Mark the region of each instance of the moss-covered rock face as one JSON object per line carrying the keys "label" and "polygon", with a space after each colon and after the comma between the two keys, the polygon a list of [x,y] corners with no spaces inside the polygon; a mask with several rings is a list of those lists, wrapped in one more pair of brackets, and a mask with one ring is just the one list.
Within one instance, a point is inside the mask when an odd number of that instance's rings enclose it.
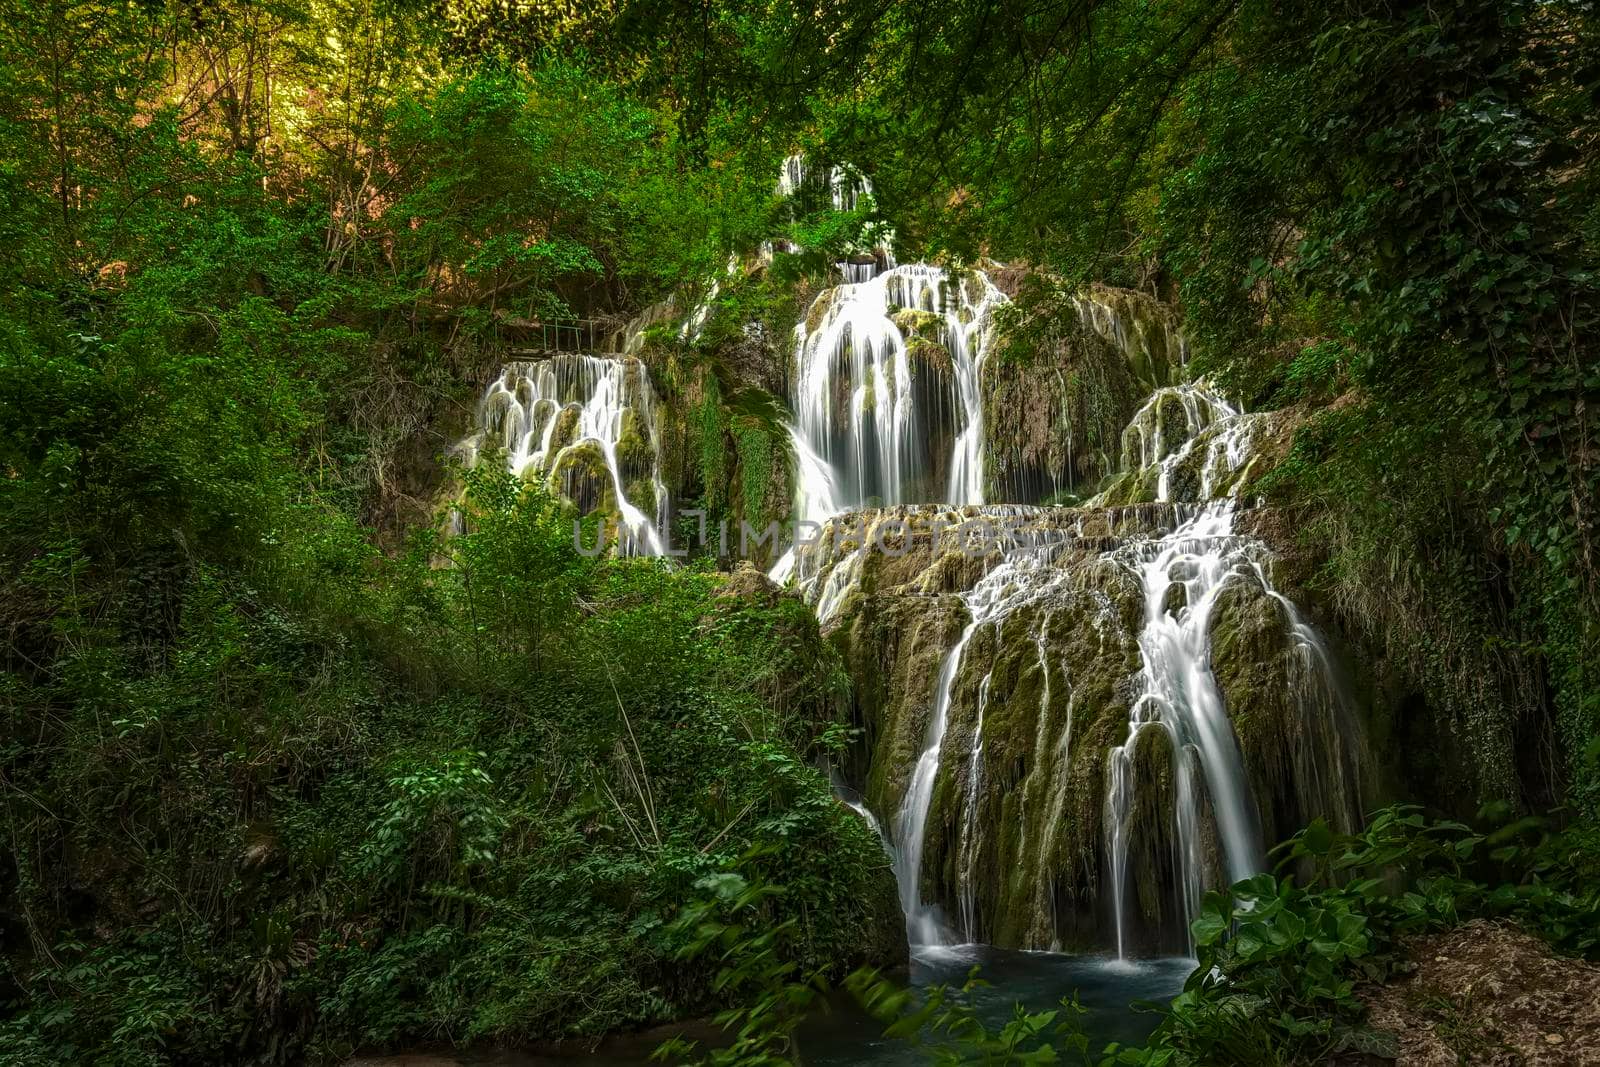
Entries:
{"label": "moss-covered rock face", "polygon": [[[826,592],[833,605],[825,628],[856,682],[855,714],[867,741],[850,773],[891,832],[927,739],[942,672],[973,615],[966,595],[982,580],[1003,591],[1011,607],[974,628],[953,670],[946,722],[923,841],[919,899],[938,908],[956,936],[1014,947],[1095,950],[1114,948],[1106,802],[1111,750],[1129,740],[1130,711],[1142,690],[1140,640],[1147,600],[1137,563],[1153,538],[1176,527],[1188,512],[1174,505],[1145,504],[1113,508],[895,508],[851,514],[836,522],[802,558],[797,575],[813,603]],[[1338,826],[1353,826],[1363,801],[1361,729],[1316,657],[1326,654],[1286,604],[1241,563],[1209,606],[1212,669],[1235,731],[1268,845],[1319,815]],[[1193,844],[1203,884],[1221,884],[1224,867],[1202,769],[1192,749],[1176,750],[1167,727],[1146,722],[1131,742],[1132,807],[1129,813],[1124,947],[1135,954],[1180,951],[1186,947],[1186,898],[1175,827],[1179,804],[1197,808],[1202,832]],[[1174,616],[1201,609],[1175,581],[1157,606]],[[1031,537],[1052,546],[1036,565],[1022,566],[1017,548]],[[1184,760],[1199,789],[1186,797],[1177,789],[1177,770]],[[954,533],[962,520],[991,524],[980,537]]]}
{"label": "moss-covered rock face", "polygon": [[1266,841],[1280,841],[1318,816],[1347,833],[1358,828],[1365,801],[1373,791],[1362,724],[1352,713],[1353,705],[1338,688],[1342,683],[1322,639],[1302,626],[1288,604],[1248,575],[1227,584],[1218,596],[1211,618],[1212,668],[1238,738]]}
{"label": "moss-covered rock face", "polygon": [[576,507],[580,514],[599,512],[609,519],[615,517],[617,510],[614,487],[604,451],[596,441],[586,440],[565,448],[556,454],[549,471],[550,481],[562,495]]}
{"label": "moss-covered rock face", "polygon": [[1022,502],[1054,502],[1089,494],[1108,472],[1118,467],[1121,431],[1144,391],[1125,355],[1081,318],[1075,304],[1067,301],[1044,325],[1008,329],[996,343],[997,351],[981,367],[980,393],[983,405],[989,498]]}
{"label": "moss-covered rock face", "polygon": [[576,441],[581,417],[581,409],[576,405],[568,405],[553,414],[554,426],[550,435],[548,455],[553,457]]}
{"label": "moss-covered rock face", "polygon": [[1093,329],[1122,352],[1137,379],[1148,389],[1173,384],[1178,378],[1180,369],[1188,362],[1188,345],[1182,334],[1177,313],[1172,306],[1141,292],[1096,284],[1077,298],[1084,318]]}
{"label": "moss-covered rock face", "polygon": [[[984,362],[982,380],[990,498],[1005,501],[1071,503],[1091,495],[1102,480],[1123,467],[1123,429],[1149,392],[1174,382],[1188,354],[1172,308],[1142,293],[1099,286],[1074,294],[1059,289],[1059,282],[1036,277],[1026,313],[1010,317],[997,343],[997,355]],[[1148,494],[1131,486],[1116,501],[1123,504],[1153,498],[1153,484]]]}

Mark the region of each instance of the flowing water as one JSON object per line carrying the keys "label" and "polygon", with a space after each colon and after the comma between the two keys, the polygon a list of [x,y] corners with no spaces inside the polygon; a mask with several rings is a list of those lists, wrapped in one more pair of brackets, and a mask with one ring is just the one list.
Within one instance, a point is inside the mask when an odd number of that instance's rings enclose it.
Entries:
{"label": "flowing water", "polygon": [[[820,294],[812,310],[819,320],[810,329],[804,320],[795,327],[796,373],[791,399],[794,417],[791,431],[799,463],[795,518],[818,523],[849,508],[917,502],[982,503],[982,409],[977,387],[993,308],[1005,299],[978,271],[954,279],[940,268],[913,264],[893,268],[864,281],[837,286]],[[916,366],[909,337],[895,316],[904,311],[922,312],[937,324],[937,341],[948,355],[949,368]],[[929,439],[954,437],[948,457],[929,455]],[[927,481],[933,466],[946,459],[950,474],[942,485]],[[916,388],[914,370],[944,381],[943,388]]]}
{"label": "flowing water", "polygon": [[[487,445],[498,446],[511,473],[523,479],[539,477],[587,511],[610,502],[621,525],[618,542],[624,551],[660,556],[669,500],[660,470],[660,448],[655,395],[645,366],[635,358],[560,353],[544,360],[508,363],[479,403],[478,431],[469,453],[473,457]],[[644,487],[653,497],[650,516],[630,498],[629,486]],[[583,499],[588,474],[598,476],[599,499]]]}
{"label": "flowing water", "polygon": [[[923,850],[929,811],[941,763],[952,698],[964,653],[976,632],[983,627],[998,627],[1017,610],[1042,598],[1068,577],[1067,572],[1050,566],[1054,545],[1016,545],[962,597],[969,613],[969,622],[945,657],[934,687],[933,709],[925,742],[900,810],[895,819],[896,869],[902,905],[907,915],[908,938],[913,946],[946,946],[957,942],[957,935],[949,929],[937,907],[924,901],[921,889]],[[974,733],[972,767],[981,756],[982,732],[981,721]],[[963,930],[970,933],[976,926],[969,899],[963,918]],[[977,804],[976,787],[967,794],[969,821]],[[979,684],[980,708],[987,696],[987,680]]]}
{"label": "flowing water", "polygon": [[[1201,810],[1207,801],[1221,849],[1222,874],[1233,882],[1263,870],[1265,858],[1258,813],[1228,711],[1211,668],[1212,616],[1220,595],[1232,583],[1249,582],[1283,607],[1302,669],[1294,687],[1299,698],[1321,700],[1310,719],[1339,726],[1337,707],[1342,701],[1329,655],[1320,638],[1268,579],[1267,546],[1234,530],[1238,501],[1218,495],[1247,460],[1259,419],[1243,414],[1201,386],[1188,385],[1156,391],[1134,417],[1124,438],[1125,467],[1158,468],[1157,501],[1171,502],[1174,471],[1198,459],[1200,504],[1190,506],[1178,526],[1163,537],[1130,545],[1122,552],[1125,563],[1139,574],[1144,600],[1144,624],[1138,640],[1142,659],[1139,696],[1131,709],[1127,740],[1111,751],[1106,799],[1107,847],[1118,956],[1128,955],[1127,873],[1135,788],[1132,762],[1142,732],[1149,729],[1165,730],[1174,753],[1175,808],[1172,822],[1185,931],[1197,912],[1206,881]],[[1348,778],[1343,742],[1337,742],[1311,762],[1335,761],[1334,777]]]}
{"label": "flowing water", "polygon": [[[993,1032],[1009,1022],[1018,1003],[1031,1012],[1059,1009],[1061,998],[1075,994],[1086,1012],[1078,1021],[1090,1039],[1090,1053],[1098,1053],[1105,1043],[1139,1044],[1149,1036],[1160,1017],[1135,1011],[1129,1006],[1136,1001],[1166,1002],[1179,993],[1195,962],[1181,956],[1125,962],[1103,957],[999,949],[981,945],[964,945],[914,952],[906,983],[915,990],[937,985],[960,988],[974,966],[989,985],[975,990],[970,999],[979,1019]],[[928,1053],[903,1041],[883,1037],[883,1026],[845,998],[836,998],[831,1011],[801,1028],[798,1045],[804,1062],[812,1067],[902,1067],[929,1063]]]}
{"label": "flowing water", "polygon": [[[1104,886],[1109,912],[1108,944],[1123,960],[1135,954],[1129,860],[1140,788],[1134,757],[1147,731],[1162,730],[1170,744],[1172,806],[1165,831],[1175,873],[1172,906],[1185,932],[1206,887],[1263,870],[1265,850],[1259,813],[1231,718],[1211,664],[1213,615],[1224,592],[1241,582],[1278,605],[1298,664],[1289,684],[1317,745],[1293,756],[1314,804],[1332,797],[1340,821],[1353,826],[1359,807],[1345,784],[1352,780],[1355,757],[1342,737],[1348,710],[1327,649],[1289,600],[1273,589],[1266,544],[1237,530],[1238,493],[1265,416],[1243,413],[1200,384],[1158,388],[1132,419],[1122,442],[1127,469],[1155,487],[1154,528],[1112,541],[1102,558],[1135,578],[1142,619],[1135,638],[1139,662],[1124,740],[1107,753],[1103,782]],[[950,506],[862,512],[857,531],[839,545],[802,554],[792,573],[824,623],[831,620],[862,582],[879,523],[928,522],[943,515],[1043,521],[1054,536],[995,540],[975,582],[958,595],[966,620],[933,679],[926,729],[902,799],[890,820],[896,876],[910,942],[925,949],[975,941],[985,928],[979,885],[1005,873],[984,868],[985,715],[992,696],[994,662],[968,663],[976,636],[1028,608],[1041,682],[1033,750],[1039,771],[1025,786],[1024,804],[1039,804],[1046,814],[1032,841],[1024,824],[1011,847],[1039,880],[1035,909],[1046,932],[1029,938],[1042,948],[1057,946],[1053,858],[1064,819],[1076,690],[1049,648],[1051,597],[1069,587],[1082,596],[1073,565],[1057,565],[1065,545],[1082,555],[1083,518],[1060,523],[1067,510],[1014,505]],[[933,798],[945,775],[959,782],[958,823],[945,831],[955,850],[950,887],[929,887],[926,849]],[[952,746],[950,728],[956,704],[966,707],[971,725]],[[1120,624],[1109,603],[1094,621],[1112,631]],[[1184,935],[1172,948],[1193,948]]]}
{"label": "flowing water", "polygon": [[1201,856],[1200,798],[1195,767],[1198,763],[1212,807],[1230,882],[1260,871],[1264,858],[1257,816],[1237,741],[1210,665],[1211,612],[1227,583],[1249,574],[1257,546],[1234,535],[1230,505],[1206,505],[1166,537],[1129,548],[1130,564],[1138,568],[1145,597],[1145,622],[1140,636],[1142,692],[1132,707],[1127,740],[1111,751],[1107,802],[1108,847],[1118,955],[1127,956],[1126,875],[1134,788],[1133,754],[1142,730],[1153,728],[1167,731],[1176,758],[1174,827],[1179,860],[1185,928],[1196,915],[1204,881]]}
{"label": "flowing water", "polygon": [[[921,502],[982,503],[984,492],[982,399],[978,388],[992,328],[992,311],[1006,300],[982,271],[953,274],[927,264],[898,265],[866,277],[874,268],[862,263],[861,279],[822,292],[795,329],[795,370],[791,392],[791,446],[796,459],[796,486],[791,517],[800,526],[813,528],[850,509]],[[791,551],[776,564],[771,576],[780,583],[792,575],[795,561]]]}

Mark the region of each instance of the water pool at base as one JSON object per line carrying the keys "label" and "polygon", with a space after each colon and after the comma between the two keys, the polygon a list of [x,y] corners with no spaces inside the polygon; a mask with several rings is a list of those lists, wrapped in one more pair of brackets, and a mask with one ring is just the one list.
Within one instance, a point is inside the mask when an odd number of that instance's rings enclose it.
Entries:
{"label": "water pool at base", "polygon": [[[1196,964],[1192,958],[1170,958],[1124,961],[1112,958],[1000,949],[983,944],[919,949],[912,957],[908,979],[913,988],[936,985],[961,986],[974,965],[987,985],[974,991],[971,998],[981,1020],[993,1032],[1011,1018],[1014,1004],[1021,1003],[1029,1012],[1050,1009],[1075,992],[1086,1010],[1080,1022],[1090,1039],[1090,1052],[1097,1052],[1106,1042],[1141,1043],[1161,1019],[1156,1012],[1134,1010],[1131,1005],[1138,1000],[1164,1004],[1177,994]],[[844,1067],[848,1065],[913,1065],[927,1062],[927,1054],[902,1041],[884,1038],[881,1025],[846,996],[840,996],[829,1011],[804,1025],[799,1042],[803,1062],[814,1067]]]}

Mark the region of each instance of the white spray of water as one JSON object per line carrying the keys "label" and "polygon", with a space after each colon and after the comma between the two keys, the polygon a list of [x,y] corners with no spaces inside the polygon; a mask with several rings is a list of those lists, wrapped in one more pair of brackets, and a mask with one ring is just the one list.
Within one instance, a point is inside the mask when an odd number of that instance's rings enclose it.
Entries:
{"label": "white spray of water", "polygon": [[[1054,567],[1055,544],[1011,546],[1003,558],[962,597],[970,617],[958,640],[945,656],[935,685],[933,705],[924,744],[894,825],[897,848],[896,870],[902,903],[907,916],[908,938],[913,945],[947,945],[954,941],[936,906],[925,903],[921,893],[922,862],[927,826],[955,685],[966,649],[980,627],[998,627],[1015,611],[1044,597],[1066,580],[1069,572]],[[979,697],[987,699],[985,686]]]}
{"label": "white spray of water", "polygon": [[[1006,300],[983,273],[974,271],[954,277],[937,267],[913,263],[822,292],[812,310],[820,319],[812,331],[802,319],[795,331],[796,368],[791,391],[791,440],[797,463],[793,520],[817,525],[848,509],[934,500],[960,505],[984,502],[983,419],[979,382],[990,336],[992,311]],[[903,308],[934,315],[950,365],[949,402],[934,405],[938,410],[918,410],[913,361],[907,338],[893,318]],[[946,485],[937,488],[926,483],[934,457],[928,454],[928,441],[941,429],[955,429]],[[772,577],[781,582],[793,574],[794,556],[789,552],[773,568]],[[940,427],[946,409],[956,415],[954,427]]]}
{"label": "white spray of water", "polygon": [[[563,354],[538,362],[511,362],[489,387],[479,406],[481,436],[503,448],[509,471],[522,478],[545,476],[559,492],[567,487],[553,484],[558,474],[571,469],[563,461],[588,448],[600,454],[623,528],[620,539],[623,550],[650,555],[661,555],[668,496],[660,471],[660,446],[653,391],[644,365],[635,359]],[[639,436],[651,454],[649,477],[655,499],[656,516],[650,517],[628,499],[618,448],[629,431]]]}

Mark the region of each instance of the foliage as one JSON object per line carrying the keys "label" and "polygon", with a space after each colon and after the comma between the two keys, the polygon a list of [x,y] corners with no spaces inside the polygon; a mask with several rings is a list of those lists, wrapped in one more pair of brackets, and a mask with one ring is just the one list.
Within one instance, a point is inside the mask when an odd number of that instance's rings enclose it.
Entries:
{"label": "foliage", "polygon": [[[1075,997],[1064,998],[1060,1009],[1030,1014],[1017,1004],[1012,1018],[995,1031],[979,1018],[967,996],[982,984],[975,969],[961,991],[939,986],[914,991],[868,967],[850,974],[844,985],[886,1027],[885,1036],[908,1043],[928,1062],[951,1064],[1032,1064],[1076,1060],[1087,1063],[1141,1065],[1318,1063],[1340,1055],[1394,1056],[1393,1036],[1369,1030],[1356,989],[1361,983],[1381,983],[1405,964],[1405,938],[1479,917],[1509,918],[1546,937],[1558,951],[1600,958],[1600,896],[1583,830],[1561,829],[1542,817],[1511,818],[1502,805],[1481,812],[1481,827],[1425,819],[1415,807],[1398,806],[1379,811],[1359,835],[1337,835],[1319,818],[1277,849],[1280,872],[1299,869],[1308,876],[1304,885],[1292,873],[1262,874],[1207,895],[1192,927],[1198,960],[1183,992],[1164,1008],[1165,1017],[1143,1048],[1111,1044],[1091,1054]],[[687,909],[679,921],[699,929],[691,954],[718,945],[725,979],[750,989],[746,1009],[726,1012],[724,1024],[740,1026],[738,1042],[705,1061],[723,1064],[793,1062],[781,1058],[799,1015],[827,990],[817,975],[801,975],[783,962],[782,939],[757,938],[744,926],[706,920],[720,905],[710,900]],[[723,902],[745,908],[777,890],[753,888],[733,873],[701,883],[702,890],[718,888]],[[659,1051],[662,1059],[688,1050],[675,1042]]]}
{"label": "foliage", "polygon": [[[688,1060],[696,1045],[679,1037],[661,1044],[651,1058],[708,1065],[760,1065],[790,1063],[794,1031],[829,989],[822,967],[803,973],[783,949],[793,934],[793,920],[774,924],[769,916],[762,916],[764,902],[783,893],[781,888],[759,884],[752,885],[733,869],[701,879],[694,888],[709,894],[707,898],[684,907],[668,929],[680,938],[679,958],[690,959],[713,954],[718,967],[713,987],[738,999],[714,1020],[725,1029],[736,1029],[730,1044],[711,1049],[706,1057]],[[752,856],[747,854],[740,865],[745,865]]]}
{"label": "foliage", "polygon": [[[1274,1059],[1363,1046],[1348,983],[1381,972],[1398,936],[1466,914],[1510,914],[1572,951],[1594,953],[1593,815],[1600,792],[1596,523],[1596,271],[1595,6],[1582,0],[1399,4],[1142,3],[610,4],[124,4],[6,0],[0,26],[0,652],[0,925],[8,950],[0,1050],[27,1063],[337,1059],[359,1043],[591,1034],[751,994],[739,1047],[772,1058],[825,972],[894,948],[878,943],[883,857],[806,761],[841,737],[846,677],[803,606],[781,596],[729,598],[708,570],[581,557],[561,504],[487,466],[462,474],[453,532],[432,520],[449,493],[436,461],[481,380],[535,317],[610,316],[669,299],[710,311],[700,334],[669,341],[667,382],[687,421],[684,486],[717,517],[766,517],[783,464],[780,345],[808,287],[840,257],[870,255],[892,227],[904,253],[1024,258],[1075,284],[1093,276],[1177,299],[1207,371],[1252,404],[1324,405],[1264,486],[1327,551],[1321,581],[1335,607],[1437,706],[1470,774],[1434,768],[1450,808],[1505,794],[1524,812],[1570,798],[1577,826],[1559,834],[1524,820],[1487,833],[1391,811],[1350,842],[1312,826],[1287,852],[1323,879],[1260,878],[1210,900],[1200,924],[1203,967],[1149,1050],[1114,1052],[1128,1062]],[[990,1034],[953,992],[921,1004],[880,996],[875,1007],[983,1062],[1077,1049],[1070,1015],[1023,1015]],[[805,147],[815,176],[851,159],[876,192],[837,212],[816,179],[785,205],[772,194],[777,161]],[[716,895],[682,928],[668,920],[696,884]],[[1110,388],[1086,377],[1072,387],[1093,408]],[[709,928],[698,963],[675,955]],[[751,266],[765,238],[788,250]]]}
{"label": "foliage", "polygon": [[[37,958],[13,962],[20,1012],[3,1031],[6,1048],[49,1047],[62,1062],[108,1055],[214,1058],[239,1054],[338,1056],[357,1044],[397,1042],[439,1032],[461,1039],[595,1032],[688,1010],[713,992],[704,973],[670,966],[663,919],[689,884],[760,842],[776,842],[754,869],[786,871],[787,897],[770,910],[810,969],[827,970],[860,951],[883,884],[878,843],[831,795],[799,750],[828,725],[839,675],[812,623],[787,601],[725,613],[712,575],[670,573],[651,561],[586,560],[572,547],[570,517],[540,491],[484,467],[467,477],[468,531],[443,542],[428,533],[400,560],[364,554],[339,586],[316,595],[296,587],[298,611],[286,610],[263,588],[212,571],[181,596],[177,632],[162,661],[119,676],[102,669],[121,646],[80,622],[77,647],[59,654],[51,677],[11,680],[7,708],[13,738],[33,707],[53,709],[43,740],[8,748],[6,817],[11,835],[29,844],[16,857],[18,932],[33,939]],[[79,924],[116,916],[123,934],[94,934]]]}
{"label": "foliage", "polygon": [[[1305,888],[1291,875],[1260,875],[1208,896],[1193,926],[1199,964],[1151,1042],[1151,1050],[1174,1051],[1178,1062],[1318,1062],[1339,1053],[1393,1054],[1385,1036],[1365,1029],[1356,983],[1383,981],[1403,959],[1402,938],[1480,916],[1508,917],[1547,937],[1559,951],[1594,956],[1600,953],[1600,896],[1575,862],[1577,838],[1533,816],[1508,822],[1504,808],[1484,811],[1486,829],[1424,819],[1416,808],[1402,806],[1379,811],[1359,835],[1339,836],[1318,820],[1280,847],[1281,867],[1308,863],[1314,875]],[[1167,1062],[1153,1052],[1120,1051],[1119,1062]]]}
{"label": "foliage", "polygon": [[[475,388],[529,316],[608,315],[702,279],[771,214],[771,167],[690,165],[715,138],[686,144],[673,109],[568,61],[463,61],[458,21],[413,5],[43,5],[14,0],[0,22],[0,510],[0,598],[7,630],[0,666],[0,810],[11,847],[0,869],[0,925],[7,946],[2,1054],[40,1063],[336,1059],[360,1043],[590,1034],[701,1008],[712,994],[708,973],[671,962],[663,919],[697,878],[761,841],[786,844],[789,893],[773,913],[813,968],[877,952],[882,853],[804,760],[837,728],[843,672],[803,608],[787,600],[731,606],[710,573],[578,555],[569,513],[542,491],[484,467],[445,479],[436,461]],[[435,514],[457,489],[460,513],[445,524]]]}

